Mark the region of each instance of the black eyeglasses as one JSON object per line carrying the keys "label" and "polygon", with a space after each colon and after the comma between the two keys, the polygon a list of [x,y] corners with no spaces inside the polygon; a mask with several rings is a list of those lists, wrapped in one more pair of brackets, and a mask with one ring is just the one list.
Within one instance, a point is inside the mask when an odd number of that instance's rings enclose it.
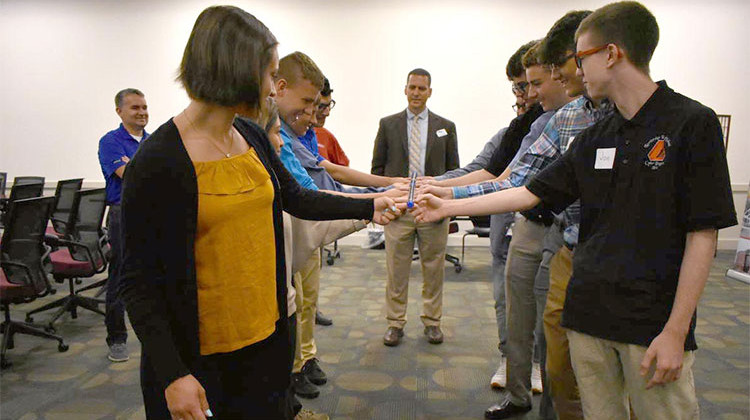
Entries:
{"label": "black eyeglasses", "polygon": [[318,110],[321,111],[325,110],[327,107],[330,111],[331,110],[335,107],[336,103],[336,101],[334,100],[332,100],[328,103],[320,103],[318,106]]}
{"label": "black eyeglasses", "polygon": [[512,108],[516,113],[525,109],[525,105],[514,104],[513,103]]}
{"label": "black eyeglasses", "polygon": [[528,86],[528,82],[522,81],[524,82],[514,82],[512,85],[512,91],[516,94],[520,95],[525,93]]}

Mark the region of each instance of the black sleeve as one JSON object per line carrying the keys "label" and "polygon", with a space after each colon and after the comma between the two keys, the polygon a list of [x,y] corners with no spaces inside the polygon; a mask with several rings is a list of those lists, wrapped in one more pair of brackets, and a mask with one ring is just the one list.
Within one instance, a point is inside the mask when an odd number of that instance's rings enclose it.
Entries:
{"label": "black sleeve", "polygon": [[720,124],[715,114],[710,109],[703,109],[699,115],[691,119],[692,125],[686,128],[682,167],[683,176],[679,177],[680,186],[679,203],[680,213],[684,215],[684,222],[688,231],[714,228],[719,229],[735,225],[737,221]]}
{"label": "black sleeve", "polygon": [[271,169],[276,175],[280,185],[283,210],[298,218],[307,220],[372,219],[374,210],[373,199],[356,199],[307,189],[301,186],[296,180],[286,169],[280,159],[271,148],[265,132],[256,125],[244,120],[245,125],[238,125],[245,131],[244,135],[259,137],[252,144],[257,144],[268,161]]}
{"label": "black sleeve", "polygon": [[545,112],[537,103],[524,114],[515,118],[509,125],[499,145],[495,150],[490,160],[484,169],[496,176],[500,176],[511,162],[517,153],[523,139],[528,133],[534,121]]}
{"label": "black sleeve", "polygon": [[125,173],[122,200],[123,259],[122,263],[121,296],[125,304],[132,326],[143,347],[143,353],[149,355],[162,390],[173,381],[190,373],[180,356],[172,337],[165,304],[167,297],[164,274],[162,270],[162,238],[164,234],[160,229],[167,217],[173,217],[166,208],[170,198],[170,191],[176,189],[166,181],[173,176],[164,164],[165,159],[151,146],[155,140],[152,136],[141,148],[128,165],[128,169]]}
{"label": "black sleeve", "polygon": [[558,213],[562,211],[578,199],[580,195],[578,182],[575,169],[575,163],[579,161],[585,147],[583,139],[576,139],[565,153],[535,176],[527,183],[526,188],[531,192],[542,200],[553,212]]}

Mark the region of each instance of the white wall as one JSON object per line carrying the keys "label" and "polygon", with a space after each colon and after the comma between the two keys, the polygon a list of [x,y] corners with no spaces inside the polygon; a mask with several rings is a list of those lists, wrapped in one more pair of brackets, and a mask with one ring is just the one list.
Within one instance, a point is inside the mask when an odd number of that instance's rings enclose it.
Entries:
{"label": "white wall", "polygon": [[[280,40],[280,55],[299,50],[311,56],[331,80],[338,105],[326,125],[336,134],[356,168],[368,171],[378,119],[405,108],[402,89],[407,71],[420,66],[432,72],[434,93],[429,108],[457,123],[461,161],[468,163],[488,138],[511,120],[513,97],[503,71],[508,58],[523,42],[543,36],[555,20],[571,9],[593,9],[607,2],[591,0],[518,2],[483,0],[441,1],[366,1],[322,0],[315,2],[296,0],[259,1],[248,0],[234,2],[263,20]],[[150,131],[183,109],[188,100],[174,78],[188,34],[199,12],[214,1],[44,1],[0,0],[0,169],[11,175],[44,175],[50,180],[81,176],[90,181],[103,181],[96,157],[98,138],[120,122],[114,112],[113,95],[123,87],[137,87],[145,92],[151,111]],[[661,40],[651,65],[654,79],[666,79],[674,89],[700,101],[720,113],[733,115],[728,161],[733,183],[741,193],[750,179],[750,117],[745,96],[750,91],[748,41],[750,37],[750,2],[739,0],[697,1],[645,0],[661,25]]]}

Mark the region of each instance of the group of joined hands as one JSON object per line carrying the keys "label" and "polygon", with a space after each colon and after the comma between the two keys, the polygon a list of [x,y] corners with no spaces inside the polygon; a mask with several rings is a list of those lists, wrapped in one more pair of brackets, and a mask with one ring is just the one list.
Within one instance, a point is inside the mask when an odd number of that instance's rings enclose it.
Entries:
{"label": "group of joined hands", "polygon": [[383,225],[387,224],[391,221],[396,219],[406,212],[412,213],[417,223],[426,223],[435,222],[449,216],[446,211],[445,201],[453,198],[453,193],[451,187],[442,187],[433,177],[423,176],[416,179],[411,207],[409,199],[411,187],[410,178],[395,178],[399,181],[392,184],[392,188],[384,192],[382,197],[376,198],[374,203],[375,211],[373,218],[374,222]]}

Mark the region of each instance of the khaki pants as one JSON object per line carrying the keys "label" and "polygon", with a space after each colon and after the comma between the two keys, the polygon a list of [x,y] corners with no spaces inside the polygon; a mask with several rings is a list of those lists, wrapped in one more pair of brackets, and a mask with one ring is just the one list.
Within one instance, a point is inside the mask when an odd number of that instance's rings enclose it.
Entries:
{"label": "khaki pants", "polygon": [[561,326],[561,321],[568,283],[572,274],[572,252],[564,246],[555,255],[550,262],[550,282],[544,314],[544,330],[547,343],[546,354],[546,371],[551,394],[559,420],[578,420],[584,418],[577,384],[570,358],[570,352],[566,329]]}
{"label": "khaki pants", "polygon": [[541,312],[537,310],[537,304],[534,288],[537,272],[542,259],[543,241],[548,229],[544,225],[530,221],[517,213],[509,249],[506,267],[506,300],[508,340],[505,347],[507,360],[507,382],[506,386],[511,402],[517,405],[528,406],[532,404],[531,379],[534,339],[534,332],[538,317],[541,317]]}
{"label": "khaki pants", "polygon": [[407,321],[406,316],[408,297],[408,284],[411,266],[415,238],[418,238],[418,245],[423,278],[422,296],[423,302],[422,321],[425,326],[439,326],[442,314],[442,296],[444,273],[444,261],[447,242],[449,219],[436,223],[416,224],[412,215],[407,213],[385,226],[385,240],[387,271],[386,300],[387,320],[389,326],[403,328]]}
{"label": "khaki pants", "polygon": [[690,351],[684,353],[683,366],[680,378],[676,381],[668,384],[655,386],[648,390],[644,389],[649,378],[641,377],[639,373],[640,365],[647,348],[642,346],[615,342],[572,331],[568,331],[572,364],[581,394],[584,415],[587,420],[606,419],[628,419],[630,405],[638,418],[659,420],[686,419],[699,419],[699,410],[695,390],[692,368],[694,360],[694,352]]}
{"label": "khaki pants", "polygon": [[319,289],[320,273],[320,252],[316,249],[311,257],[306,261],[298,273],[294,273],[294,278],[296,294],[295,302],[297,307],[297,335],[295,357],[293,369],[293,373],[298,373],[307,361],[315,357],[317,353],[317,349],[313,334],[315,323],[315,316],[317,305]]}

